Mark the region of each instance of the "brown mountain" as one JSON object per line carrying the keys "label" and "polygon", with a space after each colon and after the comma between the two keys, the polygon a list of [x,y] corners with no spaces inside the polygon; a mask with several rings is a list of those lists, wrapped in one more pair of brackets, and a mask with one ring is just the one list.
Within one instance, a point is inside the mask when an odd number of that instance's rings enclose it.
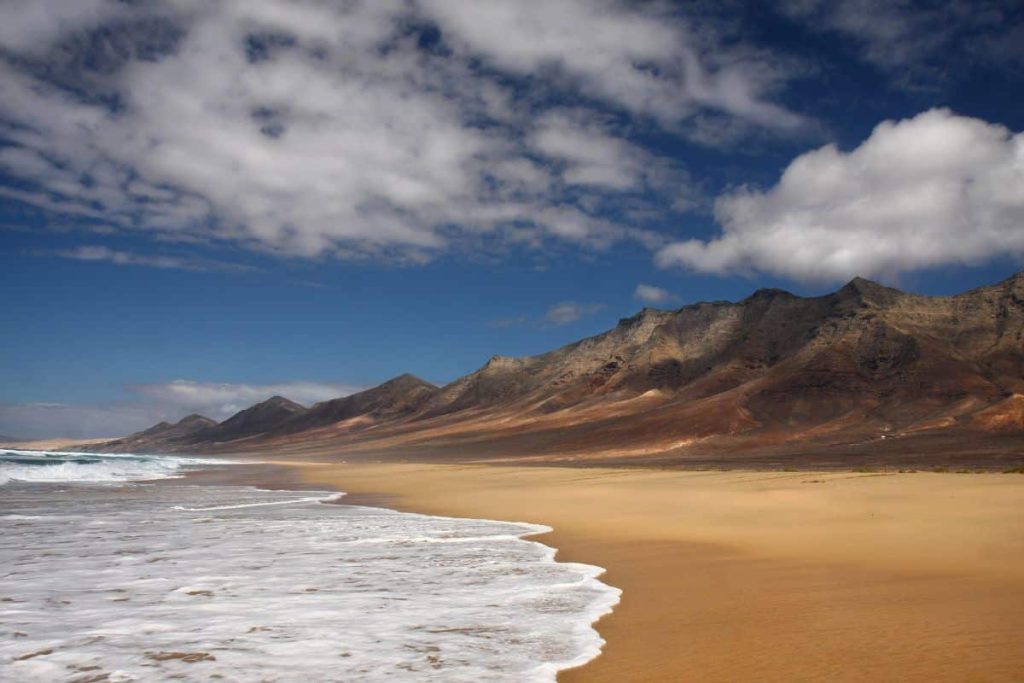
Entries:
{"label": "brown mountain", "polygon": [[[419,411],[438,390],[436,386],[410,374],[403,374],[373,388],[344,397],[316,404],[307,411],[289,422],[282,431],[291,433],[335,425],[357,419],[361,425],[366,426],[411,415]],[[358,428],[360,424],[349,424],[350,430]]]}
{"label": "brown mountain", "polygon": [[192,414],[175,423],[162,422],[147,429],[113,441],[95,445],[87,445],[82,449],[109,452],[121,452],[125,453],[140,452],[161,452],[168,449],[165,445],[187,442],[193,435],[218,425],[216,421],[198,414]]}
{"label": "brown mountain", "polygon": [[[337,453],[352,457],[508,458],[591,463],[851,465],[965,463],[995,467],[1024,459],[1024,273],[1003,282],[946,298],[912,295],[859,278],[830,295],[806,298],[780,290],[760,290],[742,301],[701,303],[670,311],[645,309],[604,333],[534,357],[494,357],[480,369],[439,389],[407,375],[363,393],[313,406],[246,444],[248,449],[290,453]],[[199,440],[197,450],[222,448]]]}
{"label": "brown mountain", "polygon": [[190,435],[190,440],[202,443],[232,441],[278,430],[290,420],[306,412],[306,407],[281,396],[275,396],[239,412],[221,423]]}
{"label": "brown mountain", "polygon": [[241,411],[220,423],[200,416],[190,416],[176,425],[163,422],[139,433],[112,442],[82,447],[87,450],[117,452],[166,452],[217,451],[232,452],[260,446],[259,437],[267,439],[282,435],[303,433],[325,427],[335,432],[356,432],[383,421],[392,421],[416,413],[439,388],[410,374],[405,374],[365,391],[316,404],[308,409],[284,397],[276,396]]}

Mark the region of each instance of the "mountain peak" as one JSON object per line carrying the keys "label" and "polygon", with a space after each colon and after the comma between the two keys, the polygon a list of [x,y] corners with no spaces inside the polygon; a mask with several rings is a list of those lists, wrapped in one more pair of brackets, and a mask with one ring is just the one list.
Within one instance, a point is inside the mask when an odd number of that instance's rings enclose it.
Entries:
{"label": "mountain peak", "polygon": [[299,413],[305,411],[305,407],[282,396],[276,395],[268,399],[240,411],[223,422],[221,426],[236,424],[253,420],[264,420],[270,417],[286,414]]}
{"label": "mountain peak", "polygon": [[865,303],[883,304],[892,302],[896,298],[904,295],[898,290],[859,276],[852,279],[836,292],[840,300],[855,300]]}
{"label": "mountain peak", "polygon": [[844,285],[839,291],[845,291],[868,292],[890,289],[878,283],[860,276],[856,276]]}
{"label": "mountain peak", "polygon": [[278,395],[276,395],[252,407],[262,406],[270,408],[281,408],[289,410],[299,409],[300,410],[305,408],[302,405],[285,397]]}
{"label": "mountain peak", "polygon": [[506,369],[518,366],[520,364],[518,359],[509,356],[495,355],[490,358],[485,365],[485,369]]}
{"label": "mountain peak", "polygon": [[217,423],[213,420],[212,419],[197,413],[193,413],[183,418],[173,426],[207,425],[212,425]]}
{"label": "mountain peak", "polygon": [[1021,287],[1024,286],[1024,270],[1021,270],[1006,279],[997,285],[1002,285],[1011,288]]}
{"label": "mountain peak", "polygon": [[403,373],[379,385],[381,387],[414,387],[423,386],[436,388],[434,385],[411,373]]}
{"label": "mountain peak", "polygon": [[[408,446],[426,453],[529,454],[566,450],[635,448],[638,441],[656,452],[665,445],[728,438],[767,448],[764,432],[796,435],[843,421],[834,438],[864,444],[865,454],[878,445],[863,439],[864,429],[894,432],[943,415],[972,440],[980,430],[1011,430],[1024,436],[1017,398],[1007,403],[1006,396],[1023,396],[1024,272],[1002,282],[952,297],[911,296],[859,276],[826,296],[801,297],[779,289],[761,289],[740,302],[695,303],[670,312],[646,307],[612,329],[537,356],[493,356],[482,368],[439,389],[408,373],[378,386],[304,409],[277,395],[213,427],[199,415],[99,446],[100,451],[143,452],[189,449],[241,450],[299,441],[369,453]],[[988,411],[969,421],[962,420],[964,397]],[[731,451],[735,441],[720,442]]]}
{"label": "mountain peak", "polygon": [[628,327],[645,321],[670,315],[671,312],[650,307],[645,307],[631,316],[619,319],[618,324],[619,327]]}
{"label": "mountain peak", "polygon": [[279,426],[291,417],[306,412],[305,407],[282,396],[276,395],[264,401],[242,410],[225,420],[214,429],[210,431],[210,437],[221,441],[225,441],[249,436],[265,432]]}
{"label": "mountain peak", "polygon": [[762,288],[757,290],[746,299],[746,301],[765,300],[770,300],[778,298],[796,298],[796,296],[789,291],[778,288]]}
{"label": "mountain peak", "polygon": [[287,429],[291,431],[298,431],[320,427],[358,417],[377,419],[398,417],[410,414],[421,407],[423,403],[439,390],[436,386],[412,374],[404,373],[377,386],[342,397],[319,403],[288,422]]}

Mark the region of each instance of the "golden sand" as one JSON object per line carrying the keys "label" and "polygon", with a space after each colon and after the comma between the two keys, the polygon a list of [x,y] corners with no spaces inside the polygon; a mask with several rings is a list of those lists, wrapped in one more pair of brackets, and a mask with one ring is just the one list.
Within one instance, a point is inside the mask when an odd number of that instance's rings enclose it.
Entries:
{"label": "golden sand", "polygon": [[624,590],[622,603],[597,626],[607,642],[603,655],[582,668],[563,673],[562,681],[1024,681],[1024,476],[1009,474],[887,474],[755,472],[676,472],[635,470],[391,464],[355,465],[306,463],[295,472],[307,483],[334,486],[352,494],[351,502],[374,502],[425,513],[534,522],[555,527],[555,532],[539,539],[558,548],[560,559],[601,565],[609,570],[603,580]]}

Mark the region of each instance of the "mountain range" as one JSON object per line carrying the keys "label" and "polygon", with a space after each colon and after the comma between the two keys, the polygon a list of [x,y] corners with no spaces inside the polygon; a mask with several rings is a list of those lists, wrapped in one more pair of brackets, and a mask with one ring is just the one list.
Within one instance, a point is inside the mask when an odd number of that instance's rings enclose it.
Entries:
{"label": "mountain range", "polygon": [[671,311],[646,308],[605,332],[539,355],[519,358],[495,356],[479,369],[440,388],[408,374],[366,391],[305,407],[278,395],[220,422],[196,415],[90,448],[107,451],[331,455],[344,458],[478,460],[594,465],[863,467],[1009,466],[1024,462],[1024,271],[1000,283],[948,297],[915,296],[859,277],[825,297],[801,297],[779,289],[761,289],[741,301],[696,303]]}

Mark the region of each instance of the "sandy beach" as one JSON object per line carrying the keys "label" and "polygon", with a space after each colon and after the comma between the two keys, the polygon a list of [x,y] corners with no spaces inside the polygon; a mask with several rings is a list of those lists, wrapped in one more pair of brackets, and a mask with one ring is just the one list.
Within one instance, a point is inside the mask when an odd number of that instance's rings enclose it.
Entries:
{"label": "sandy beach", "polygon": [[692,472],[459,465],[285,463],[270,476],[278,485],[328,485],[350,493],[345,502],[382,505],[416,512],[541,523],[556,530],[539,539],[559,549],[559,559],[606,566],[605,581],[624,590],[622,603],[597,626],[607,643],[599,659],[559,677],[563,681],[866,681],[1020,681],[1024,670],[1024,476],[1008,474],[741,472]]}

